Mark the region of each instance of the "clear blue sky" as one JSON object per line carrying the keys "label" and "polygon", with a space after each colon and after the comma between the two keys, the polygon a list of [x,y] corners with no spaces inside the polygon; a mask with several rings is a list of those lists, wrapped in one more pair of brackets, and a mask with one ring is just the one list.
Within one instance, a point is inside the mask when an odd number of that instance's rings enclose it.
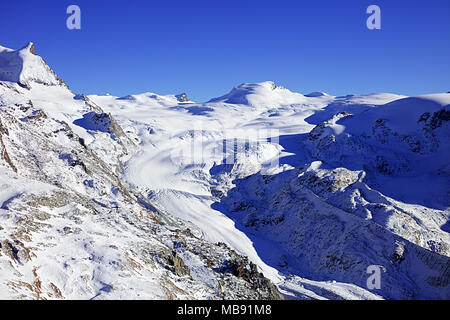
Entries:
{"label": "clear blue sky", "polygon": [[[413,95],[450,90],[450,0],[359,0],[327,1],[243,0],[121,1],[81,0],[35,1],[2,1],[0,8],[0,45],[18,49],[30,41],[35,42],[37,51],[75,92],[122,95],[150,91],[162,94],[186,92],[190,98],[201,102],[223,94],[240,83],[270,80],[299,92],[324,91],[337,95],[353,93],[392,92]],[[71,4],[79,5],[82,12],[82,30],[66,29],[66,7]],[[380,5],[382,17],[382,30],[368,30],[366,26],[366,8],[372,4]]]}

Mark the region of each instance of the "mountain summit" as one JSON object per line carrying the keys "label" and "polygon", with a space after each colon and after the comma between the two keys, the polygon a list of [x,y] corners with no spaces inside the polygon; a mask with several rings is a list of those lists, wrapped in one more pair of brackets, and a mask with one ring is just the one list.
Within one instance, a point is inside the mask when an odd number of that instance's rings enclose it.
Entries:
{"label": "mountain summit", "polygon": [[302,94],[293,92],[286,88],[278,85],[271,81],[264,81],[266,82],[252,83],[245,83],[233,88],[227,95],[212,99],[208,102],[223,102],[231,104],[242,104],[252,106],[264,106],[287,105],[304,103],[306,100]]}
{"label": "mountain summit", "polygon": [[26,46],[18,50],[11,49],[0,46],[0,81],[7,81],[16,82],[22,86],[29,88],[33,82],[51,86],[61,86],[68,87],[65,83],[47,64],[40,56],[36,55],[34,43],[29,42]]}

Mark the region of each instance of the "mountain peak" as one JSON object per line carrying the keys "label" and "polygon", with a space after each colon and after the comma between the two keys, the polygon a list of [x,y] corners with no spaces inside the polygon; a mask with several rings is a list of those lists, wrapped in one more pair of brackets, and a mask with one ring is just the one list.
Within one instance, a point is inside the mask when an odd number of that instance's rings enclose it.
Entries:
{"label": "mountain peak", "polygon": [[68,87],[65,83],[47,64],[40,56],[36,55],[34,42],[30,42],[25,46],[18,50],[8,49],[10,48],[0,47],[0,81],[8,81],[17,83],[23,87],[30,88],[32,83],[38,83],[51,86],[59,86]]}
{"label": "mountain peak", "polygon": [[21,49],[21,51],[24,51],[32,53],[34,55],[36,55],[35,48],[35,47],[34,43],[30,41],[26,46]]}
{"label": "mountain peak", "polygon": [[293,92],[286,88],[278,85],[271,81],[263,81],[265,82],[249,83],[244,83],[234,88],[226,95],[212,99],[208,102],[222,102],[232,104],[240,104],[252,106],[260,106],[283,105],[295,104],[304,102],[305,98],[302,94]]}

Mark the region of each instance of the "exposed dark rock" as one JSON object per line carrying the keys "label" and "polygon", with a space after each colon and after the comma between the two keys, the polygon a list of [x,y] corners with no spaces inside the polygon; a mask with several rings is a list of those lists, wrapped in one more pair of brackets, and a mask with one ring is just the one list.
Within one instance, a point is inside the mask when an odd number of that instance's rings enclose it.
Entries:
{"label": "exposed dark rock", "polygon": [[[3,130],[4,129],[0,130],[0,159],[2,159],[10,166],[13,171],[17,173],[17,169],[15,165],[13,163],[8,153],[2,137]],[[0,129],[3,128],[0,123]]]}
{"label": "exposed dark rock", "polygon": [[86,166],[84,162],[80,160],[73,160],[70,164],[70,166],[74,167],[77,166],[81,166],[83,170],[87,173],[89,173],[89,171]]}
{"label": "exposed dark rock", "polygon": [[176,252],[176,251],[172,250],[172,251],[168,249],[168,250],[161,252],[160,257],[160,258],[167,268],[177,275],[179,276],[183,276],[190,275],[190,271],[188,267],[185,265],[184,261],[180,258]]}
{"label": "exposed dark rock", "polygon": [[27,117],[27,119],[32,120],[38,120],[44,118],[48,118],[48,117],[43,110],[39,109],[32,114]]}
{"label": "exposed dark rock", "polygon": [[85,140],[83,138],[79,137],[78,140],[78,141],[80,144],[81,145],[85,148],[87,148],[86,143],[85,145]]}
{"label": "exposed dark rock", "polygon": [[3,252],[18,263],[21,263],[19,255],[19,250],[12,242],[8,241],[3,241],[3,244],[0,243],[0,249],[3,249]]}
{"label": "exposed dark rock", "polygon": [[32,54],[36,55],[35,46],[34,44],[31,44],[30,49],[29,49]]}
{"label": "exposed dark rock", "polygon": [[430,125],[431,129],[435,129],[441,127],[444,120],[445,121],[449,121],[450,119],[450,110],[441,109],[440,111],[434,113],[431,119],[430,120]]}
{"label": "exposed dark rock", "polygon": [[9,135],[8,128],[7,130],[6,126],[3,125],[1,119],[0,120],[0,134],[1,134]]}
{"label": "exposed dark rock", "polygon": [[278,290],[262,273],[258,272],[257,266],[246,257],[236,255],[230,260],[225,261],[223,265],[215,270],[216,272],[223,273],[230,273],[236,277],[241,278],[246,281],[249,282],[254,290],[261,290],[268,291],[269,293],[268,299],[277,300],[283,300],[284,297]]}
{"label": "exposed dark rock", "polygon": [[177,95],[176,96],[177,100],[180,102],[188,102],[189,100],[189,98],[188,98],[186,93],[182,93]]}

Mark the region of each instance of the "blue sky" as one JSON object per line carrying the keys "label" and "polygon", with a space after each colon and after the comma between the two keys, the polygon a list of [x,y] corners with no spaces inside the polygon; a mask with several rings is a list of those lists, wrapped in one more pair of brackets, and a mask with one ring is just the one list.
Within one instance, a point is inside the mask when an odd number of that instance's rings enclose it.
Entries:
{"label": "blue sky", "polygon": [[[337,95],[355,93],[392,92],[410,95],[450,91],[450,0],[390,0],[386,1],[372,0],[318,1],[284,0],[249,0],[119,1],[61,1],[22,1],[3,1],[0,10],[0,45],[18,49],[30,41],[35,42],[37,51],[75,92],[122,95],[150,91],[162,94],[186,92],[190,98],[200,102],[223,94],[241,83],[270,80],[298,92],[324,91]],[[72,3],[80,6],[82,15],[81,30],[67,30],[66,25],[66,7]],[[372,4],[380,5],[382,30],[370,30],[366,29],[366,8]]]}

